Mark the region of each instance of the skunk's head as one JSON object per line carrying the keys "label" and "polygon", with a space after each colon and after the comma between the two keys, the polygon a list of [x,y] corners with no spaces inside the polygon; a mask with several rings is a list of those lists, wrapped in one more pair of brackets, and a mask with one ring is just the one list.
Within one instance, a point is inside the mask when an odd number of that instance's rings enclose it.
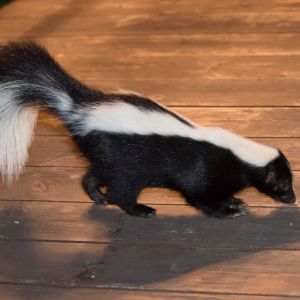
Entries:
{"label": "skunk's head", "polygon": [[279,156],[269,163],[253,178],[254,182],[254,186],[261,192],[266,194],[270,196],[274,199],[286,203],[295,203],[296,199],[295,193],[293,185],[293,178],[289,162],[281,151],[279,151]]}

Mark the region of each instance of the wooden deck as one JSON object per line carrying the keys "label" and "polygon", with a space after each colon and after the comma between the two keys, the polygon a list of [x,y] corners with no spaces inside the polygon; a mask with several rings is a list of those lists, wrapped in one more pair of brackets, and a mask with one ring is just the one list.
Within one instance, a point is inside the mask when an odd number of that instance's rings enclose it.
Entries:
{"label": "wooden deck", "polygon": [[[40,116],[35,140],[30,152],[30,159],[21,179],[13,187],[0,186],[0,299],[5,300],[30,299],[113,299],[132,300],[157,299],[259,300],[300,299],[300,207],[280,204],[249,189],[240,195],[249,203],[249,214],[240,218],[227,220],[207,218],[188,206],[173,192],[157,189],[145,191],[140,200],[153,205],[158,209],[158,216],[152,219],[141,219],[128,216],[115,207],[100,208],[93,205],[81,189],[80,180],[87,163],[77,152],[61,123],[44,112]],[[270,145],[280,147],[290,158],[295,175],[296,189],[300,189],[300,0],[224,0],[220,1],[204,0],[88,0],[84,1],[58,0],[18,0],[0,9],[0,41],[29,38],[42,42],[68,71],[89,84],[106,89],[117,88],[132,89],[150,96],[199,123],[211,126],[221,126]]]}

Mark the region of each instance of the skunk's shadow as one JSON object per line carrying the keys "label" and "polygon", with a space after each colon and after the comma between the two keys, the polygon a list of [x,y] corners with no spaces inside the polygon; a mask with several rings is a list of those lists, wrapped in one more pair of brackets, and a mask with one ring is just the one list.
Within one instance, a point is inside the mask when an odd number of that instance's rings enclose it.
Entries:
{"label": "skunk's shadow", "polygon": [[[219,220],[214,218],[209,218],[203,215],[189,216],[164,216],[146,220],[122,215],[123,220],[112,234],[112,240],[99,265],[95,264],[90,266],[93,271],[100,276],[98,283],[103,284],[119,283],[129,285],[144,285],[156,282],[164,281],[191,271],[222,262],[234,260],[268,249],[280,249],[285,248],[286,244],[295,242],[300,240],[300,212],[298,208],[284,207],[277,209],[267,216],[261,217],[249,214],[240,218]],[[99,208],[93,205],[89,212],[89,217],[97,222],[101,222],[98,216]]]}
{"label": "skunk's shadow", "polygon": [[[131,217],[115,209],[105,209],[92,205],[86,212],[86,216],[94,228],[95,236],[92,243],[33,242],[34,232],[31,227],[32,217],[28,216],[22,209],[12,207],[2,212],[1,216],[0,235],[2,239],[0,250],[0,273],[3,281],[16,281],[27,284],[46,284],[76,286],[133,286],[138,287],[171,279],[196,270],[212,265],[242,258],[266,249],[280,249],[286,247],[286,244],[295,242],[300,240],[300,212],[298,208],[286,207],[277,209],[267,216],[262,217],[249,214],[240,218],[224,220],[219,220],[201,215],[185,216],[160,216],[150,219],[144,219]],[[103,227],[106,228],[108,242],[101,242],[97,236],[98,229],[103,232]],[[13,221],[16,217],[21,215],[23,221],[22,226],[16,226]],[[16,236],[18,240],[8,240]],[[59,229],[64,230],[63,226]]]}

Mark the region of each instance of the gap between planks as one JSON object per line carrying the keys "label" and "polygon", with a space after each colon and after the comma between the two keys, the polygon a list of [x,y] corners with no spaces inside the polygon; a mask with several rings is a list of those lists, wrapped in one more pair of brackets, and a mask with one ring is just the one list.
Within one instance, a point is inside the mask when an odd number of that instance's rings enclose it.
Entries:
{"label": "gap between planks", "polygon": [[36,299],[36,295],[44,297],[53,293],[53,290],[62,289],[62,296],[55,295],[55,300],[76,300],[85,297],[90,300],[108,299],[137,300],[149,300],[150,298],[156,300],[164,300],[168,299],[179,300],[196,300],[200,299],[209,300],[263,300],[270,297],[273,300],[278,300],[297,299],[299,296],[278,296],[270,294],[261,295],[261,294],[222,293],[205,291],[201,292],[185,291],[176,291],[168,292],[164,290],[144,289],[139,288],[139,289],[120,287],[113,288],[101,287],[75,287],[71,288],[68,286],[53,285],[31,284],[11,282],[0,282],[0,285],[5,286],[13,286],[15,290],[5,290],[0,293],[8,300],[23,300],[22,296],[19,298],[18,293],[22,295],[26,294],[32,295],[32,299]]}

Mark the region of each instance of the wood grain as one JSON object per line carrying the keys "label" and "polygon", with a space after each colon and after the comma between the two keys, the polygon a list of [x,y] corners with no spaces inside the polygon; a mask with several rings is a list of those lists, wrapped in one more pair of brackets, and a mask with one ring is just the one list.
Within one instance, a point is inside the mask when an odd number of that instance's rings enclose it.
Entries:
{"label": "wood grain", "polygon": [[[32,16],[38,17],[42,15],[44,18],[49,17],[55,14],[72,15],[75,11],[82,16],[102,16],[106,13],[110,14],[114,14],[122,12],[122,14],[139,14],[153,11],[154,3],[150,0],[140,0],[138,5],[132,0],[124,2],[119,0],[115,1],[110,1],[100,2],[96,0],[86,0],[85,3],[81,2],[66,0],[60,1],[42,2],[38,0],[29,0],[23,1],[17,0],[13,5],[7,6],[3,12],[5,18],[25,17]],[[291,0],[277,0],[276,5],[271,1],[261,1],[257,0],[245,1],[241,4],[240,0],[224,0],[220,3],[204,0],[198,1],[188,0],[182,1],[178,0],[166,1],[156,0],[155,5],[156,11],[167,14],[180,12],[193,13],[196,11],[207,12],[229,13],[254,12],[264,12],[264,11],[285,13],[283,12],[294,12],[299,5],[299,1]]]}
{"label": "wood grain", "polygon": [[[120,87],[139,91],[147,95],[156,97],[166,104],[171,105],[195,105],[199,106],[216,105],[224,106],[247,105],[266,106],[299,105],[298,89],[299,83],[299,58],[295,55],[286,55],[282,53],[282,44],[287,45],[284,49],[296,48],[299,35],[283,35],[282,39],[276,39],[268,34],[265,41],[267,50],[255,49],[262,46],[263,40],[257,40],[257,35],[246,37],[242,35],[212,35],[208,37],[197,35],[190,39],[181,36],[119,37],[106,36],[102,38],[97,37],[73,37],[67,40],[60,38],[48,38],[40,40],[47,45],[56,58],[61,63],[74,75],[90,84],[100,88],[108,89]],[[240,57],[239,50],[235,50],[238,40],[244,57]],[[281,46],[276,57],[276,48]],[[156,68],[160,66],[159,73]],[[226,56],[220,54],[226,52]]]}
{"label": "wood grain", "polygon": [[[79,152],[76,146],[72,141],[70,137],[64,136],[36,136],[34,140],[33,144],[29,152],[29,160],[27,164],[29,166],[43,166],[45,167],[50,166],[58,167],[63,166],[80,167],[84,167],[88,166],[88,162],[86,160]],[[297,144],[298,142],[298,138],[295,142]],[[294,157],[294,153],[290,155]],[[51,145],[51,147],[48,146]]]}
{"label": "wood grain", "polygon": [[[298,299],[300,295],[299,284],[300,253],[299,212],[297,205],[289,206],[276,202],[250,189],[238,195],[249,203],[249,213],[239,219],[219,220],[206,217],[184,203],[177,193],[164,189],[146,189],[138,201],[150,204],[158,209],[158,216],[148,220],[130,217],[114,206],[99,207],[92,204],[80,187],[80,181],[88,162],[80,156],[62,124],[54,117],[44,112],[40,116],[37,128],[37,135],[30,151],[30,157],[24,174],[11,188],[0,184],[0,287],[1,299],[90,299],[188,299],[229,300]],[[18,0],[6,5],[0,12],[0,42],[16,39],[32,38],[42,42],[67,70],[90,85],[106,90],[117,88],[135,90],[157,100],[196,122],[208,126],[220,126],[263,143],[281,148],[291,161],[294,170],[296,190],[300,189],[299,143],[300,29],[300,0],[225,0],[221,1],[199,0],[128,0],[124,1]]]}
{"label": "wood grain", "polygon": [[[83,191],[80,184],[82,176],[86,172],[86,168],[70,167],[26,167],[24,173],[17,182],[10,186],[2,184],[0,186],[0,199],[19,200],[50,200],[54,201],[89,202],[90,201]],[[140,197],[140,201],[145,203],[172,204],[183,204],[184,201],[178,194],[165,189],[147,189]],[[278,206],[284,206],[282,203],[275,202],[268,197],[258,193],[253,189],[249,189],[238,195],[250,203],[250,205],[259,206],[269,206],[273,207]],[[294,174],[294,178],[296,190],[300,190],[300,172],[296,171]]]}
{"label": "wood grain", "polygon": [[[202,53],[187,56],[172,54],[168,56],[154,56],[146,52],[135,55],[130,54],[125,56],[102,53],[97,50],[98,55],[90,56],[83,56],[77,55],[73,57],[71,56],[58,55],[58,61],[69,70],[71,74],[76,74],[78,78],[98,79],[98,83],[116,80],[121,80],[124,78],[129,81],[134,81],[135,79],[144,80],[157,81],[176,80],[184,82],[192,79],[195,85],[201,85],[202,80],[244,80],[248,79],[253,80],[271,79],[275,80],[286,79],[300,80],[300,61],[299,57],[295,55],[265,56],[208,56]],[[162,72],[158,72],[157,65],[159,65]],[[80,65],[76,64],[78,60],[82,61]],[[118,66],[112,69],[112,65]]]}
{"label": "wood grain", "polygon": [[157,13],[156,5],[153,2],[151,8],[140,12],[132,12],[125,14],[118,7],[114,7],[110,12],[106,11],[104,15],[99,14],[95,15],[91,14],[91,9],[87,9],[87,16],[75,7],[69,6],[66,13],[62,11],[53,14],[46,18],[43,16],[36,16],[18,17],[17,19],[9,18],[3,18],[5,11],[0,12],[0,26],[3,30],[1,34],[4,37],[27,38],[31,38],[44,35],[59,36],[73,36],[78,34],[93,35],[109,34],[114,35],[118,34],[122,35],[133,34],[139,35],[150,34],[169,34],[175,32],[178,34],[192,34],[196,33],[209,34],[232,33],[258,33],[262,34],[267,33],[300,33],[299,27],[300,17],[297,11],[289,11],[284,13],[262,11],[260,12],[228,12],[224,13],[220,12],[209,12],[200,9],[198,10],[191,6],[189,10],[172,10],[167,12]]}
{"label": "wood grain", "polygon": [[23,242],[3,241],[0,245],[0,264],[1,268],[0,277],[1,282],[7,282],[44,284],[50,282],[54,285],[90,287],[94,286],[106,288],[112,287],[138,289],[149,289],[169,291],[202,292],[233,293],[239,286],[239,293],[244,294],[265,295],[269,293],[272,285],[272,296],[299,296],[299,251],[293,251],[267,250],[262,252],[249,250],[245,251],[239,250],[224,251],[224,249],[209,249],[182,247],[151,247],[140,245],[128,245],[116,246],[75,243],[65,243],[61,244],[45,242]]}
{"label": "wood grain", "polygon": [[[299,137],[300,127],[299,121],[300,117],[300,108],[297,107],[293,108],[268,108],[258,108],[254,107],[242,108],[238,107],[234,108],[230,108],[226,107],[222,108],[210,107],[211,108],[189,107],[173,107],[172,109],[193,121],[204,126],[221,127],[233,131],[238,134],[249,137]],[[37,130],[37,135],[66,135],[66,132],[60,121],[59,123],[52,115],[41,113],[39,119]]]}
{"label": "wood grain", "polygon": [[[21,285],[2,284],[0,287],[1,294],[5,300],[24,300],[24,295],[31,299],[44,299],[67,300],[80,300],[84,298],[91,300],[107,299],[124,300],[146,300],[150,299],[159,300],[171,299],[176,300],[196,300],[200,299],[209,300],[265,300],[265,296],[241,295],[214,293],[192,293],[153,291],[134,289],[124,289],[120,290],[116,289],[94,288],[74,288],[58,287],[47,287],[35,286],[31,284],[27,286]],[[272,300],[286,300],[291,299],[289,296],[273,296]]]}
{"label": "wood grain", "polygon": [[102,207],[93,205],[89,203],[62,203],[27,201],[2,201],[0,203],[0,214],[2,221],[0,236],[1,240],[30,240],[70,242],[103,243],[109,243],[121,245],[140,245],[157,247],[162,246],[166,247],[201,248],[221,249],[228,251],[234,249],[260,251],[264,249],[279,249],[300,250],[300,239],[299,232],[300,208],[286,206],[278,208],[251,207],[246,215],[239,218],[224,220],[213,218],[208,218],[190,206],[176,205],[153,205],[158,211],[157,216],[150,219],[136,218],[127,215],[119,209],[113,206]]}
{"label": "wood grain", "polygon": [[[298,43],[300,33],[276,34],[276,39],[274,39],[274,34],[202,34],[196,34],[185,36],[174,33],[169,35],[164,34],[156,35],[143,35],[145,36],[133,35],[120,36],[106,35],[101,36],[95,35],[83,35],[71,36],[67,38],[58,36],[42,36],[37,38],[37,41],[45,45],[56,58],[62,61],[69,58],[79,57],[92,60],[98,58],[98,63],[103,63],[101,56],[120,56],[125,60],[127,56],[134,57],[156,57],[169,58],[173,56],[182,57],[220,56],[224,57],[247,56],[251,57],[260,56],[268,56],[276,58],[276,56],[284,56],[299,55],[299,50]],[[1,44],[10,40],[9,39],[0,35]],[[76,67],[81,67],[77,60]]]}
{"label": "wood grain", "polygon": [[[216,35],[212,34],[196,34],[184,36],[174,33],[169,35],[150,35],[138,36],[132,35],[120,36],[104,35],[99,37],[98,35],[91,36],[71,36],[67,39],[63,37],[55,36],[56,37],[46,36],[39,37],[38,41],[44,44],[54,56],[60,59],[66,59],[69,57],[85,57],[94,60],[102,55],[121,56],[124,60],[127,56],[136,57],[163,57],[170,57],[174,55],[179,57],[204,56],[264,56],[299,55],[299,43],[300,34],[296,33],[292,34],[276,34],[276,39],[273,34],[220,34]],[[0,34],[0,41],[5,41],[8,39],[2,39]],[[76,66],[82,65],[76,62]],[[103,61],[100,57],[99,62]]]}
{"label": "wood grain", "polygon": [[300,82],[299,80],[279,80],[275,79],[269,80],[225,80],[221,79],[211,80],[203,80],[195,83],[196,78],[175,80],[170,79],[161,81],[153,79],[140,80],[137,77],[134,81],[125,79],[112,79],[108,78],[104,81],[100,80],[91,73],[84,77],[79,77],[87,83],[87,84],[99,89],[103,89],[109,91],[120,88],[139,92],[164,104],[175,106],[181,106],[185,105],[190,106],[225,106],[229,107],[234,106],[238,106],[242,107],[246,106],[299,106],[299,97],[298,89]]}

